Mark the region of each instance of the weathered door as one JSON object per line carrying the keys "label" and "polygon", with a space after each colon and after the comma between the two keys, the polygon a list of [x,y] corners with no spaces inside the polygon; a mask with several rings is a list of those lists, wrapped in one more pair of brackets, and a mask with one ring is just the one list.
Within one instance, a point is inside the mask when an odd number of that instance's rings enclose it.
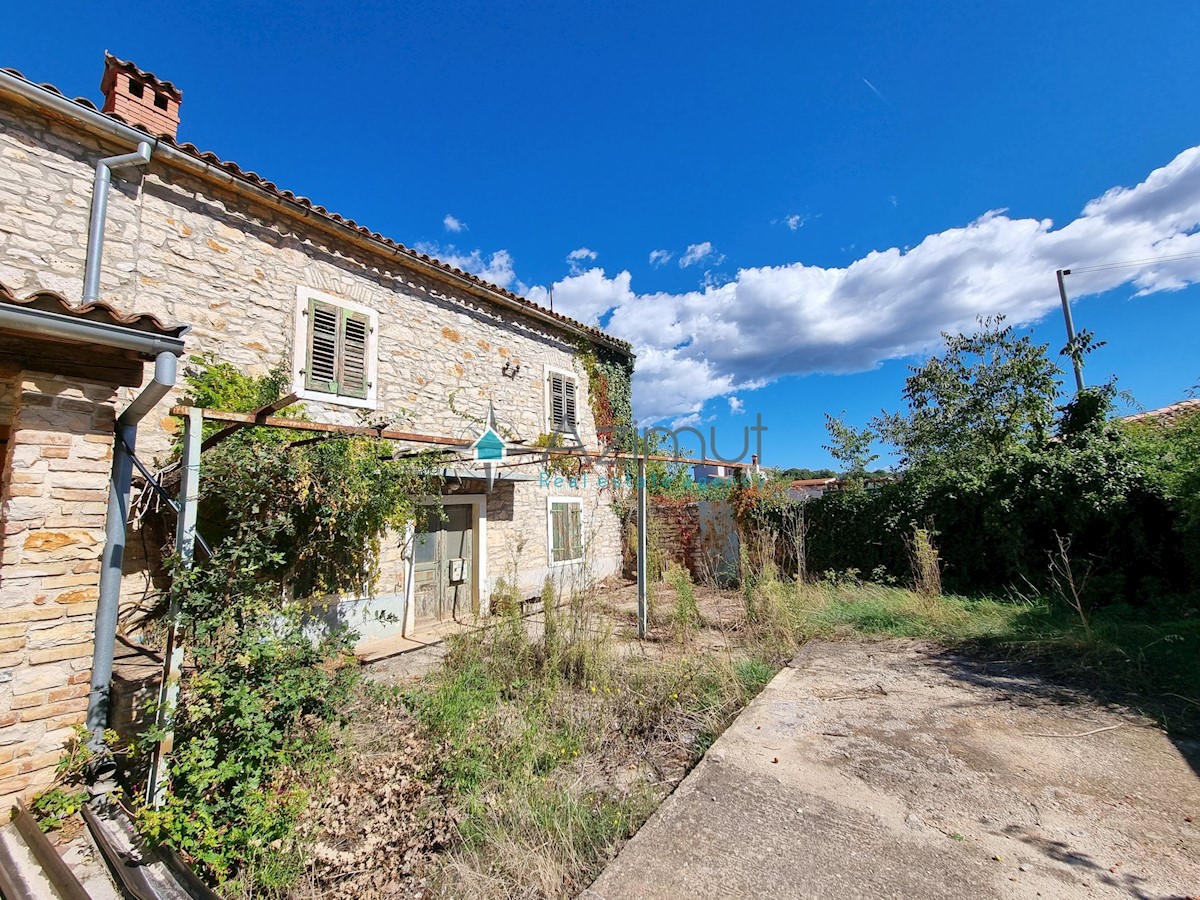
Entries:
{"label": "weathered door", "polygon": [[473,611],[473,538],[472,527],[473,507],[469,504],[448,504],[440,509],[434,507],[426,508],[419,517],[414,542],[414,618],[417,629],[453,619],[459,619]]}

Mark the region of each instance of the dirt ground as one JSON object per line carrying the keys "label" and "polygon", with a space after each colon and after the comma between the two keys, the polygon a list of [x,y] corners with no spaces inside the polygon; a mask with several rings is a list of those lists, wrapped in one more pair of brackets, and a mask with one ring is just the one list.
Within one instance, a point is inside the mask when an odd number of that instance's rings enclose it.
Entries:
{"label": "dirt ground", "polygon": [[810,643],[740,716],[584,895],[589,898],[808,897],[1186,898],[1200,896],[1200,751],[1195,742],[1173,741],[1157,726],[1118,707],[1102,705],[1043,682],[1034,670],[955,655],[929,643],[911,641]]}

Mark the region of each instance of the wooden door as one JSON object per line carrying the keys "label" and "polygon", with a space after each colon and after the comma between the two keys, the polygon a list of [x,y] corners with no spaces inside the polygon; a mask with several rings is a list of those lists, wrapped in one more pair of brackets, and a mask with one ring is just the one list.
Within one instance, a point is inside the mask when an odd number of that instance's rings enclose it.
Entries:
{"label": "wooden door", "polygon": [[459,619],[476,610],[473,586],[473,507],[469,504],[446,504],[443,508],[426,507],[418,517],[414,539],[413,561],[414,573],[413,583],[414,623],[418,629],[453,619]]}
{"label": "wooden door", "polygon": [[441,594],[438,561],[438,547],[441,521],[438,508],[426,507],[419,511],[414,538],[413,561],[414,572],[413,587],[414,621],[417,628],[437,622]]}

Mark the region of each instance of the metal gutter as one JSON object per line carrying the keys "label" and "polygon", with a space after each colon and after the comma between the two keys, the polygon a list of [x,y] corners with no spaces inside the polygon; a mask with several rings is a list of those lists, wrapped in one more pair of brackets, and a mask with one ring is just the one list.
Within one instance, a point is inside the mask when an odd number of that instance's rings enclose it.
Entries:
{"label": "metal gutter", "polygon": [[18,802],[13,814],[12,821],[18,832],[57,894],[60,900],[91,900],[90,896],[67,864],[49,841],[23,803]]}
{"label": "metal gutter", "polygon": [[0,303],[0,328],[68,341],[91,343],[153,356],[166,352],[179,356],[184,353],[185,345],[182,338],[136,331],[121,326],[28,307]]}
{"label": "metal gutter", "polygon": [[219,896],[193,873],[169,846],[148,844],[134,829],[133,824],[118,803],[99,799],[83,806],[82,814],[92,836],[127,897],[137,900],[222,900]]}
{"label": "metal gutter", "polygon": [[365,235],[350,226],[341,224],[299,203],[260,187],[210,162],[195,157],[134,127],[123,124],[104,114],[8,72],[0,71],[0,86],[6,86],[32,104],[50,108],[62,116],[84,121],[100,132],[123,142],[134,143],[148,142],[155,157],[168,160],[178,168],[230,185],[237,191],[301,217],[344,240],[348,238],[371,251],[392,257],[408,268],[414,269],[444,282],[448,281],[478,298],[501,306],[620,353],[632,359],[637,355],[619,339],[595,334],[585,328],[571,325],[553,315],[495,292],[438,265],[407,254],[395,246]]}

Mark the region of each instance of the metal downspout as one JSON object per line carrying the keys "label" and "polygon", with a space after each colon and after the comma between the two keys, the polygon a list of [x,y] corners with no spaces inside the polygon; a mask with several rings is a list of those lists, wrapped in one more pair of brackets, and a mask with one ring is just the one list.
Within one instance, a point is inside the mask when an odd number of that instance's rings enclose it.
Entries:
{"label": "metal downspout", "polygon": [[92,736],[89,746],[100,751],[110,711],[110,692],[128,518],[128,509],[138,422],[159,402],[177,382],[177,358],[173,352],[163,352],[156,357],[154,379],[117,419],[107,510],[105,546],[101,570],[95,629],[91,680],[86,725]]}
{"label": "metal downspout", "polygon": [[101,159],[97,162],[90,213],[82,301],[84,305],[95,302],[99,296],[100,275],[109,191],[113,172],[123,177],[132,171],[140,177],[141,171],[149,164],[152,152],[150,142],[140,141],[135,152]]}
{"label": "metal downspout", "polygon": [[[93,648],[93,661],[86,724],[92,735],[89,745],[96,750],[101,749],[110,707],[110,689],[128,515],[128,507],[137,424],[176,382],[177,362],[175,352],[163,351],[156,357],[154,379],[117,419],[106,520],[106,537],[101,569]],[[140,141],[135,152],[101,159],[97,162],[90,213],[82,299],[84,306],[98,300],[109,191],[114,171],[119,177],[140,176],[150,161],[152,153],[150,142]],[[102,765],[103,770],[111,771],[111,760]]]}

